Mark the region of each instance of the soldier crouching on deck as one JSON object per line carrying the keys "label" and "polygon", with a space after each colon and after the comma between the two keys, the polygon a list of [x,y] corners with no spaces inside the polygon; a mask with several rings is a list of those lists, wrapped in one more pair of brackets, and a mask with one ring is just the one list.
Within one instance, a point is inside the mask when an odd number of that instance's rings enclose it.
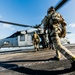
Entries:
{"label": "soldier crouching on deck", "polygon": [[61,44],[60,38],[64,38],[66,35],[66,23],[61,15],[57,12],[55,12],[55,8],[54,7],[50,7],[47,12],[46,21],[45,19],[44,25],[44,29],[45,31],[48,30],[49,37],[51,38],[51,41],[54,45],[56,50],[56,54],[55,59],[60,60],[60,53],[62,53],[71,63],[72,67],[70,68],[75,69],[75,55],[74,55],[65,47]]}
{"label": "soldier crouching on deck", "polygon": [[39,50],[40,38],[38,34],[35,32],[37,31],[35,31],[32,38],[33,42],[34,48],[35,51]]}

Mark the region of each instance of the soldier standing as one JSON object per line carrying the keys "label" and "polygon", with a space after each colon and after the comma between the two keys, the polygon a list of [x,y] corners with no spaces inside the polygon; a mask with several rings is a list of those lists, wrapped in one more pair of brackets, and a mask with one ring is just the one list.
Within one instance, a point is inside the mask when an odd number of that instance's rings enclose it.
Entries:
{"label": "soldier standing", "polygon": [[[54,50],[53,42],[52,42],[49,32],[50,29],[48,25],[48,16],[45,16],[43,20],[42,19],[42,23],[44,27],[44,36],[43,34],[45,43],[47,43],[48,44],[47,47],[48,47],[53,50]],[[47,40],[45,39],[48,38]],[[48,43],[47,41],[48,39]],[[45,45],[46,45],[47,44],[45,44]]]}
{"label": "soldier standing", "polygon": [[[65,47],[61,44],[60,38],[64,38],[66,35],[66,23],[61,15],[57,12],[55,12],[55,8],[54,7],[50,7],[47,12],[47,16],[45,17],[44,26],[44,31],[48,30],[49,38],[51,38],[51,41],[54,45],[56,50],[56,54],[55,58],[59,60],[60,60],[60,51],[69,61],[70,59],[70,61],[72,65],[72,70],[74,68],[75,70],[75,55],[74,55]],[[49,42],[50,42],[50,41],[49,40]]]}
{"label": "soldier standing", "polygon": [[39,36],[35,31],[32,38],[35,51],[39,50],[39,49],[40,37]]}

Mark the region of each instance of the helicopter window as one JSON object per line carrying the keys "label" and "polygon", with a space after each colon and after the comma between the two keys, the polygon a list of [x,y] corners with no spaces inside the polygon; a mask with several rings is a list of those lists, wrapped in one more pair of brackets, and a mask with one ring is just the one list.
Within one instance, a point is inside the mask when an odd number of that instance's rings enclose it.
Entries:
{"label": "helicopter window", "polygon": [[21,34],[20,37],[20,41],[25,41],[25,35]]}
{"label": "helicopter window", "polygon": [[8,45],[9,43],[9,41],[5,41],[4,44],[4,45]]}

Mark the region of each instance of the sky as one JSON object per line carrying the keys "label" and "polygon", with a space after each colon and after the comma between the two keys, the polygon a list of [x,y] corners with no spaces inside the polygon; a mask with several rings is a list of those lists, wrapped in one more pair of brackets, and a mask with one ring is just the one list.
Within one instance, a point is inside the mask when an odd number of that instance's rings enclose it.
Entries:
{"label": "sky", "polygon": [[[59,1],[63,1],[61,0],[0,0],[0,20],[11,22],[23,24],[30,25],[34,26],[32,25],[40,24],[42,20],[47,13],[47,11],[50,6],[54,6],[55,7],[58,3]],[[75,0],[68,0],[68,2],[59,9],[56,11],[58,12],[62,15],[65,20],[67,24],[67,32],[72,32],[69,34],[67,34],[68,39],[71,43],[75,43],[75,15],[74,17],[75,13],[75,9],[74,11],[75,7]],[[31,29],[29,28],[28,28],[16,26],[9,25],[0,23],[0,39],[2,39],[11,35],[17,31],[26,30]]]}

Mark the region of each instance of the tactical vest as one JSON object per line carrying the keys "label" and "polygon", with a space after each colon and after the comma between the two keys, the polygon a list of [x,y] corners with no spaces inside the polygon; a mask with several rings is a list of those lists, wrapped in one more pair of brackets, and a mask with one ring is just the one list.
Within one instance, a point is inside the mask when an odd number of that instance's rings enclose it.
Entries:
{"label": "tactical vest", "polygon": [[40,42],[39,37],[39,35],[38,34],[34,34],[33,37],[34,42],[40,43],[38,42]]}
{"label": "tactical vest", "polygon": [[[46,25],[45,23],[45,28],[48,29],[49,33],[53,31],[50,30],[53,30],[55,28],[57,33],[59,34],[59,35],[61,38],[63,34],[66,35],[66,32],[61,29],[64,29],[65,31],[64,27],[66,24],[64,20],[60,14],[56,12],[52,14],[48,14],[47,17],[46,21],[45,19]],[[59,32],[57,32],[57,31],[58,31]],[[62,33],[62,31],[63,31],[63,32]]]}

